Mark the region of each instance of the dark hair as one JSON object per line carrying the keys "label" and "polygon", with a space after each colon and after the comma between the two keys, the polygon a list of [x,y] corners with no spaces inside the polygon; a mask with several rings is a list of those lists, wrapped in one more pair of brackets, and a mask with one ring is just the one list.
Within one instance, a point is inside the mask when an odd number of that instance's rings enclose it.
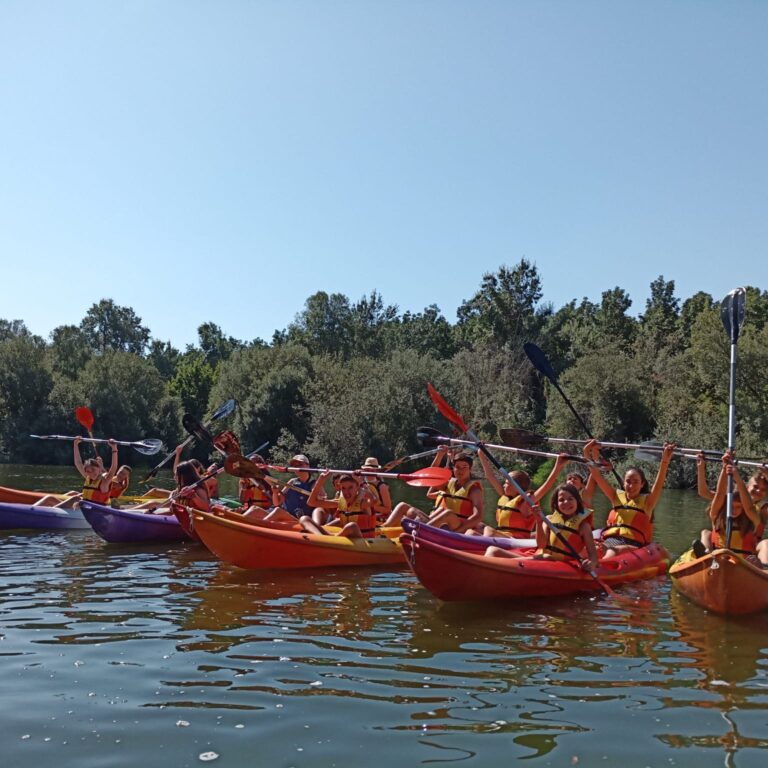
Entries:
{"label": "dark hair", "polygon": [[342,474],[339,478],[339,483],[346,482],[352,482],[359,485],[358,481],[353,475],[349,474]]}
{"label": "dark hair", "polygon": [[[624,475],[631,471],[637,472],[640,476],[642,483],[640,494],[648,494],[650,491],[649,485],[646,477],[643,471],[640,467],[635,466],[631,466],[626,468]],[[623,482],[622,484],[622,491],[623,489]]]}
{"label": "dark hair", "polygon": [[[753,522],[746,513],[742,506],[742,512],[732,518],[734,526],[738,529],[742,536],[754,530],[755,526]],[[722,535],[726,530],[727,508],[727,501],[724,501],[715,518],[712,524],[713,529]],[[734,496],[734,503],[742,504],[740,498]]]}
{"label": "dark hair", "polygon": [[557,506],[557,498],[560,491],[565,491],[572,495],[577,500],[577,514],[584,511],[583,503],[578,489],[573,485],[569,483],[564,483],[557,486],[552,492],[550,500],[550,508],[552,512],[559,512],[559,508]]}
{"label": "dark hair", "polygon": [[205,468],[201,461],[195,458],[194,458],[186,462],[192,464],[196,468],[200,475],[205,474]]}
{"label": "dark hair", "polygon": [[452,458],[452,464],[454,465],[460,461],[466,462],[471,468],[474,460],[472,455],[468,453],[462,453]]}
{"label": "dark hair", "polygon": [[177,466],[175,475],[178,489],[180,488],[191,485],[200,479],[200,474],[195,463],[197,461],[194,459],[182,462]]}
{"label": "dark hair", "polygon": [[566,483],[570,482],[568,478],[578,478],[581,483],[586,484],[587,480],[581,473],[577,471],[572,471],[574,472],[569,472],[566,476]]}

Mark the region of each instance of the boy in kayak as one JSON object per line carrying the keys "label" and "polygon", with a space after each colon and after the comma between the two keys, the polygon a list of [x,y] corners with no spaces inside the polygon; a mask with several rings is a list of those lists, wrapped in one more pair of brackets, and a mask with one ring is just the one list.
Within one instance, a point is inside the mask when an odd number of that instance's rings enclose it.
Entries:
{"label": "boy in kayak", "polygon": [[[377,524],[373,506],[373,499],[371,495],[352,474],[341,474],[339,480],[340,497],[332,499],[321,498],[322,488],[330,475],[327,471],[320,474],[312,489],[307,503],[311,507],[317,507],[332,514],[333,518],[327,525],[341,525],[340,536],[351,538],[375,538]],[[308,514],[300,518],[300,523],[309,533],[322,534],[326,533],[321,526],[317,525]]]}
{"label": "boy in kayak", "polygon": [[[312,509],[309,505],[308,500],[313,486],[310,473],[305,471],[297,471],[294,477],[281,487],[276,484],[272,486],[272,508],[265,517],[264,521],[277,521],[294,522],[304,516],[311,515]],[[288,466],[299,470],[310,465],[309,459],[304,454],[297,454],[290,459]]]}

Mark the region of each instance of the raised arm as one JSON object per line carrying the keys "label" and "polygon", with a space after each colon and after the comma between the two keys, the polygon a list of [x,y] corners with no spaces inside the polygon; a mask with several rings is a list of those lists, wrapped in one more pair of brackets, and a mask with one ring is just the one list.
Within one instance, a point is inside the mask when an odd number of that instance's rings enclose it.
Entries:
{"label": "raised arm", "polygon": [[533,492],[532,496],[538,503],[553,488],[562,469],[568,462],[567,454],[561,453],[558,456],[549,475],[541,486]]}
{"label": "raised arm", "polygon": [[503,487],[498,479],[490,462],[484,451],[480,451],[478,455],[486,478],[496,494],[503,497],[504,493]]}
{"label": "raised arm", "polygon": [[82,440],[78,435],[74,440],[73,445],[74,459],[74,463],[75,467],[81,475],[81,476],[86,477],[82,460],[80,452],[80,444]]}
{"label": "raised arm", "polygon": [[117,472],[119,465],[118,447],[116,441],[111,438],[108,442],[111,448],[112,459],[110,467],[104,479],[108,483],[110,482]]}
{"label": "raised arm", "polygon": [[726,468],[726,472],[733,475],[735,486],[738,491],[743,510],[755,527],[759,526],[761,522],[760,516],[746,486],[740,474],[733,464],[729,464]]}
{"label": "raised arm", "polygon": [[312,489],[307,502],[308,506],[313,507],[319,507],[330,510],[334,510],[338,507],[336,501],[332,499],[322,498],[321,493],[325,483],[330,475],[328,472],[322,472],[318,477]]}
{"label": "raised arm", "polygon": [[646,501],[645,508],[646,513],[650,514],[655,507],[662,493],[669,466],[676,446],[672,443],[665,442],[663,448],[662,455],[657,475],[650,493]]}
{"label": "raised arm", "polygon": [[590,440],[584,447],[583,452],[585,457],[591,462],[588,466],[590,477],[600,489],[610,502],[615,506],[618,502],[618,498],[616,493],[616,489],[612,487],[604,477],[596,465],[600,460],[600,444],[595,440]]}
{"label": "raised arm", "polygon": [[715,495],[713,491],[708,487],[706,475],[706,462],[704,452],[699,452],[696,457],[697,475],[697,492],[700,497],[710,501],[714,498]]}
{"label": "raised arm", "polygon": [[723,458],[723,464],[717,483],[713,498],[708,509],[709,516],[712,522],[715,522],[720,511],[725,503],[727,488],[727,473],[726,469],[728,464],[728,453]]}

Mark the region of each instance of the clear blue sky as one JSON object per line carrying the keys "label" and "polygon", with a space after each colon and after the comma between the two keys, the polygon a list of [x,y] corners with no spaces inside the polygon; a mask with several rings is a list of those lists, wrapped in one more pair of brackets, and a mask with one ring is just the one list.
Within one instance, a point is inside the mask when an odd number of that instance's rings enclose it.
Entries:
{"label": "clear blue sky", "polygon": [[414,312],[436,302],[450,321],[487,272],[525,257],[538,265],[546,299],[556,306],[620,285],[631,293],[634,313],[643,311],[650,282],[660,274],[675,281],[679,298],[704,290],[719,298],[739,284],[768,288],[768,2],[656,1],[315,0],[216,0],[110,1],[1,0],[0,13],[0,317],[21,319],[44,337],[57,325],[79,322],[90,305],[106,296],[134,308],[155,336],[179,346],[195,341],[197,325],[211,320],[239,339],[269,338],[291,321],[309,295],[319,290],[343,292],[354,300],[376,288],[387,302]]}

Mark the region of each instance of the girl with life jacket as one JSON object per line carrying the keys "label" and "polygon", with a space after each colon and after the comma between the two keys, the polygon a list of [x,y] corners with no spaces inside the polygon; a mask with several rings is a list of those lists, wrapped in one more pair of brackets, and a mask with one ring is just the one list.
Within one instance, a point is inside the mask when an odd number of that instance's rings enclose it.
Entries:
{"label": "girl with life jacket", "polygon": [[176,499],[182,506],[204,512],[209,511],[210,499],[206,483],[197,484],[202,476],[193,461],[193,460],[178,463],[175,470],[176,486]]}
{"label": "girl with life jacket", "polygon": [[694,542],[692,547],[695,557],[702,557],[712,550],[726,547],[727,529],[727,496],[728,478],[732,476],[735,490],[732,502],[732,528],[729,549],[743,556],[757,566],[761,564],[757,550],[763,526],[758,508],[750,491],[733,464],[733,456],[729,451],[722,458],[723,465],[713,497],[708,507],[708,512],[712,525],[711,530],[702,531],[701,539]]}
{"label": "girl with life jacket", "polygon": [[131,476],[131,468],[127,465],[121,465],[110,482],[109,495],[109,503],[113,506],[117,506],[117,501],[126,491],[130,482]]}
{"label": "girl with life jacket", "polygon": [[[365,477],[365,484],[368,489],[374,498],[373,505],[373,509],[380,521],[386,520],[392,511],[392,502],[389,487],[383,479],[378,477]],[[367,457],[361,467],[361,471],[373,471],[382,469],[377,457]]]}
{"label": "girl with life jacket", "polygon": [[[768,504],[763,503],[768,495],[768,479],[760,469],[749,477],[746,484],[747,491],[760,517],[760,523],[755,531],[758,542],[758,554],[764,550],[762,561],[768,563],[768,542],[764,543],[760,541],[768,521]],[[715,498],[715,492],[708,487],[706,475],[706,460],[704,452],[700,452],[696,457],[697,471],[697,491],[699,496],[710,502]],[[701,531],[700,537],[691,544],[698,557],[702,556],[713,549],[712,542],[712,529],[708,528]]]}
{"label": "girl with life jacket", "polygon": [[593,438],[584,447],[584,456],[590,461],[589,470],[590,474],[611,503],[612,507],[601,536],[601,543],[605,550],[604,558],[615,556],[617,553],[649,544],[653,538],[653,514],[662,492],[669,466],[675,447],[673,443],[664,443],[659,468],[653,486],[649,491],[647,479],[640,467],[631,467],[626,470],[622,489],[614,489],[600,472],[597,466],[600,462],[600,444]]}
{"label": "girl with life jacket", "polygon": [[472,478],[472,470],[473,458],[471,454],[463,453],[453,458],[453,476],[443,489],[430,489],[427,493],[427,498],[434,498],[437,503],[427,522],[435,527],[447,527],[450,531],[463,532],[477,528],[483,521],[484,498],[482,482]]}
{"label": "girl with life jacket", "polygon": [[[481,451],[479,457],[487,480],[499,496],[496,511],[496,527],[484,526],[482,533],[486,536],[502,536],[514,538],[530,538],[535,529],[538,518],[524,496],[519,494],[514,485],[505,479],[502,486],[487,456]],[[539,503],[554,486],[558,476],[568,461],[567,454],[559,454],[549,475],[543,484],[528,496]],[[510,475],[526,493],[530,486],[530,476],[522,470],[511,471]]]}
{"label": "girl with life jacket", "polygon": [[110,438],[108,442],[111,448],[112,460],[109,470],[105,472],[100,459],[96,458],[83,461],[80,452],[80,445],[82,438],[78,436],[74,441],[74,465],[83,478],[82,499],[101,504],[108,504],[110,497],[110,488],[111,482],[118,469],[118,448],[116,442]]}
{"label": "girl with life jacket", "polygon": [[[350,538],[375,538],[377,525],[376,515],[373,510],[373,497],[353,474],[342,474],[339,478],[340,496],[333,499],[321,498],[322,487],[330,475],[327,471],[320,474],[312,489],[308,501],[309,507],[318,507],[331,513],[334,518],[327,524],[342,526],[338,535]],[[300,522],[307,532],[323,535],[327,533],[309,515],[300,517]]]}
{"label": "girl with life jacket", "polygon": [[[584,570],[593,571],[597,568],[598,558],[590,523],[591,511],[585,508],[578,491],[574,486],[567,483],[559,485],[553,492],[550,501],[550,515],[543,519],[537,514],[536,540],[537,550],[533,557],[537,559],[547,559],[574,562],[578,562]],[[491,557],[521,558],[526,556],[515,550],[509,550],[492,546],[487,548],[485,555]]]}

